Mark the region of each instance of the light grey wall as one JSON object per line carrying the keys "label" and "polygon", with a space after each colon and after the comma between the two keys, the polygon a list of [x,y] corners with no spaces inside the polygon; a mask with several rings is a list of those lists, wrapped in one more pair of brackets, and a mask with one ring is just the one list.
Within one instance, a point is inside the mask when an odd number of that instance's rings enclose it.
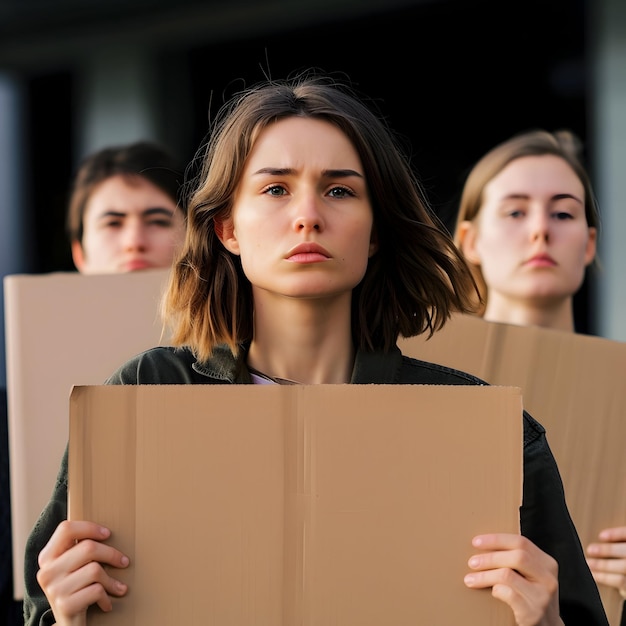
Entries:
{"label": "light grey wall", "polygon": [[601,0],[593,4],[592,27],[592,62],[590,66],[593,139],[593,173],[603,224],[600,240],[599,256],[602,266],[600,270],[596,298],[598,324],[597,333],[607,338],[626,342],[626,2],[622,0]]}
{"label": "light grey wall", "polygon": [[115,45],[101,48],[81,64],[77,90],[79,141],[77,152],[81,157],[93,151],[109,145],[122,144],[141,139],[159,140],[154,103],[159,103],[155,74],[155,62],[148,46],[128,45],[123,46]]}

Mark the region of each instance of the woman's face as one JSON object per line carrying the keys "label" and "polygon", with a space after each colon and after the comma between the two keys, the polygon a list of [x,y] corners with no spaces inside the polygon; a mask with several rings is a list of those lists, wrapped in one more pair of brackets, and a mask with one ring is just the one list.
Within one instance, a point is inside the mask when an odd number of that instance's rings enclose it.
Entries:
{"label": "woman's face", "polygon": [[137,176],[129,178],[119,174],[100,182],[94,189],[87,203],[83,217],[83,238],[81,243],[73,242],[72,249],[75,265],[80,272],[87,274],[128,272],[144,269],[170,267],[175,253],[182,243],[184,236],[184,219],[174,200],[147,179]]}
{"label": "woman's face", "polygon": [[307,118],[290,117],[271,124],[260,133],[248,158],[235,195],[231,217],[223,224],[222,241],[230,251],[241,256],[243,269],[257,295],[261,291],[291,298],[320,298],[351,292],[364,276],[369,258],[376,249],[372,240],[373,214],[362,164],[352,144],[338,128],[328,122]]}
{"label": "woman's face", "polygon": [[584,187],[574,171],[563,159],[553,155],[523,157],[511,162],[484,187],[483,204],[476,219],[469,226],[461,247],[469,261],[480,266],[490,295],[495,291],[506,297],[515,299],[560,298],[573,296],[583,283],[585,267],[594,259],[596,248],[596,229],[588,226],[586,221]]}

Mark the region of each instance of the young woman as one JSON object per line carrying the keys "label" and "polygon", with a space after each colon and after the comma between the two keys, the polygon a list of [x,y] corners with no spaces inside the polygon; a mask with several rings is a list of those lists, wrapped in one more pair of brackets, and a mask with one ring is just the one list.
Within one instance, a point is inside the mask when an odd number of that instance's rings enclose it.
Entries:
{"label": "young woman", "polygon": [[515,136],[494,148],[479,160],[468,175],[461,198],[454,239],[473,268],[480,285],[484,303],[483,317],[488,320],[523,325],[536,325],[574,332],[573,297],[582,285],[586,269],[595,258],[599,216],[598,209],[589,178],[579,158],[580,142],[569,130],[553,133],[537,130]]}
{"label": "young woman", "polygon": [[[515,136],[493,148],[476,163],[467,177],[461,198],[455,233],[455,241],[470,264],[481,290],[484,306],[482,313],[485,320],[522,325],[533,325],[575,332],[573,298],[582,285],[587,267],[594,262],[600,218],[597,204],[590,180],[581,158],[581,143],[574,134],[566,130],[551,133],[541,130],[533,130]],[[604,529],[596,541],[587,547],[588,563],[597,582],[617,588],[626,598],[626,526]]]}
{"label": "young woman", "polygon": [[182,179],[182,170],[172,156],[159,146],[150,142],[141,142],[104,148],[87,156],[80,164],[73,183],[67,217],[67,227],[74,264],[82,274],[116,273],[155,268],[170,267],[175,253],[182,243],[184,236],[184,216],[178,203]]}
{"label": "young woman", "polygon": [[[204,162],[188,204],[188,223],[185,245],[175,263],[163,309],[176,348],[154,348],[130,360],[109,378],[109,384],[257,384],[304,383],[485,384],[468,374],[403,356],[395,344],[399,335],[411,336],[441,328],[452,311],[470,312],[475,287],[470,272],[444,228],[430,214],[402,150],[379,116],[344,85],[310,73],[284,82],[274,81],[245,90],[224,107],[216,120],[204,156]],[[524,480],[521,534],[491,533],[475,537],[465,585],[477,589],[490,588],[493,595],[510,606],[518,625],[608,624],[565,502],[558,470],[540,424],[524,413]],[[95,603],[105,612],[111,609],[111,596],[123,596],[128,589],[115,579],[115,568],[127,567],[129,556],[104,543],[111,531],[89,521],[66,521],[67,454],[52,499],[31,535],[26,556],[26,623],[83,624],[87,607]]]}

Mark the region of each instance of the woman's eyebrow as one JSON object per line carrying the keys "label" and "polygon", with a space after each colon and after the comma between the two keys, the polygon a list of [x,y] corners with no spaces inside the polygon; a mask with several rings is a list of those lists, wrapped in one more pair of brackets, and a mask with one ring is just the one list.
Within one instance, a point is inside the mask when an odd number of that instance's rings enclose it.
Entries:
{"label": "woman's eyebrow", "polygon": [[354,177],[363,178],[362,174],[354,170],[350,169],[331,169],[329,170],[324,170],[321,174],[325,177],[331,178],[335,178]]}
{"label": "woman's eyebrow", "polygon": [[584,204],[584,200],[583,200],[577,196],[569,193],[563,193],[559,194],[555,194],[552,198],[553,202],[554,201],[565,199],[572,199],[580,203],[580,204]]}

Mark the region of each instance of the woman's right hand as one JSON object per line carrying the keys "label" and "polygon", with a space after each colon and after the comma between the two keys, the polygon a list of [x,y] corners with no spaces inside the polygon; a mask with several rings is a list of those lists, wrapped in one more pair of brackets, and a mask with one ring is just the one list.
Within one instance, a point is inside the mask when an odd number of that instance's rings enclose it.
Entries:
{"label": "woman's right hand", "polygon": [[564,626],[559,614],[558,562],[539,548],[527,538],[519,534],[494,533],[474,537],[472,543],[475,548],[479,548],[482,552],[472,556],[468,563],[472,571],[465,578],[465,583],[468,587],[478,589],[491,588],[492,596],[509,605],[513,611],[515,623],[520,626]]}
{"label": "woman's right hand", "polygon": [[107,612],[112,610],[111,596],[122,596],[126,594],[127,585],[110,576],[103,566],[108,565],[117,568],[126,568],[129,563],[128,557],[115,548],[104,543],[111,535],[110,530],[96,523],[84,521],[66,521],[61,522],[38,557],[39,569],[37,579],[49,602],[58,626],[85,626],[88,606],[96,603],[101,610]]}

